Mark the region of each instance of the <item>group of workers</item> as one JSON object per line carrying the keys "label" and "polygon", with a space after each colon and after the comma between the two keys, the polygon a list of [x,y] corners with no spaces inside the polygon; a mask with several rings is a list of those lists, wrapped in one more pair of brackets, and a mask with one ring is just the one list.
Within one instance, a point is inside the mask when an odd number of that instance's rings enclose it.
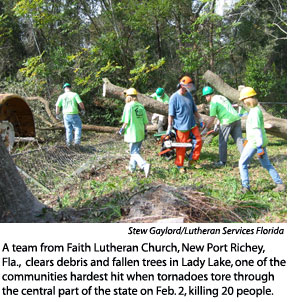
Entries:
{"label": "group of workers", "polygon": [[[230,133],[240,153],[239,166],[243,193],[250,191],[249,175],[248,170],[250,161],[256,153],[262,166],[268,171],[276,186],[274,191],[280,192],[286,189],[279,175],[269,160],[266,148],[268,142],[264,126],[263,114],[258,105],[257,95],[254,89],[250,87],[244,87],[240,92],[240,99],[250,109],[246,120],[246,141],[242,138],[241,121],[241,114],[237,113],[228,99],[221,95],[217,95],[212,87],[206,85],[202,90],[202,94],[210,105],[210,119],[205,125],[201,116],[198,111],[193,99],[191,92],[196,90],[192,79],[188,76],[184,76],[180,80],[175,93],[169,98],[163,88],[158,88],[151,97],[160,102],[169,104],[167,135],[171,135],[172,130],[176,132],[176,142],[182,143],[193,142],[193,147],[188,159],[188,167],[201,168],[199,161],[202,145],[202,138],[215,122],[216,117],[220,122],[219,137],[219,161],[214,164],[218,167],[225,166],[227,162],[227,144]],[[146,177],[150,175],[151,165],[141,157],[141,145],[147,134],[146,127],[148,120],[144,106],[138,102],[136,89],[130,88],[125,91],[125,105],[122,116],[122,126],[118,133],[124,136],[124,141],[129,143],[130,152],[129,171],[134,172],[137,166],[144,172]],[[58,118],[61,106],[62,107],[66,132],[66,144],[71,145],[73,137],[73,129],[75,132],[74,145],[80,144],[81,134],[81,120],[79,116],[79,107],[85,114],[85,107],[78,94],[71,91],[71,85],[67,83],[63,87],[65,91],[58,99],[56,103],[56,117]],[[186,147],[177,147],[175,163],[181,173],[185,173],[184,161],[186,156]],[[158,131],[163,131],[168,119],[164,115],[153,114],[152,121],[158,123]]]}

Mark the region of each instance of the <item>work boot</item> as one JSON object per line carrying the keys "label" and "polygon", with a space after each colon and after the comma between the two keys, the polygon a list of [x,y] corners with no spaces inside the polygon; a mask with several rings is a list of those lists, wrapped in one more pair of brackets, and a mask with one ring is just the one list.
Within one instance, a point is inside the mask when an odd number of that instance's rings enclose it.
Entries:
{"label": "work boot", "polygon": [[213,164],[215,165],[213,166],[218,167],[224,167],[226,164],[226,162],[219,161]]}
{"label": "work boot", "polygon": [[202,167],[199,163],[198,164],[196,160],[189,160],[188,165],[188,167],[191,167],[197,169],[201,169]]}
{"label": "work boot", "polygon": [[282,192],[286,190],[286,188],[284,184],[277,184],[275,188],[272,190],[275,192]]}
{"label": "work boot", "polygon": [[242,187],[241,192],[243,194],[247,194],[245,193],[251,192],[251,191],[250,187]]}
{"label": "work boot", "polygon": [[151,165],[147,163],[147,164],[144,165],[144,171],[146,179],[150,174],[150,171]]}

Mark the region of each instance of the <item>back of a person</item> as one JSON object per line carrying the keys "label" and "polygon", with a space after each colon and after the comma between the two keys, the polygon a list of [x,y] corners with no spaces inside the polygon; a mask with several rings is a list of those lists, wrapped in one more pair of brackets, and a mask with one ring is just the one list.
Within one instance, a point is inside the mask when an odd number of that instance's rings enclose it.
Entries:
{"label": "back of a person", "polygon": [[125,134],[124,139],[127,142],[138,142],[143,140],[145,136],[145,126],[148,122],[146,112],[144,106],[138,102],[134,101],[131,102],[126,104],[125,107],[125,111],[130,114],[129,121]]}
{"label": "back of a person", "polygon": [[151,96],[153,99],[161,102],[165,104],[168,104],[169,102],[169,97],[165,92],[164,95],[160,97],[155,93],[154,92]]}
{"label": "back of a person", "polygon": [[76,100],[77,94],[77,93],[70,91],[68,91],[66,92],[60,96],[61,100],[62,100],[63,114],[77,114],[79,113],[78,104]]}
{"label": "back of a person", "polygon": [[240,118],[237,112],[233,107],[229,100],[225,97],[221,95],[214,95],[212,98],[210,105],[210,115],[216,115],[222,125],[227,125],[232,123],[238,120],[240,120]]}

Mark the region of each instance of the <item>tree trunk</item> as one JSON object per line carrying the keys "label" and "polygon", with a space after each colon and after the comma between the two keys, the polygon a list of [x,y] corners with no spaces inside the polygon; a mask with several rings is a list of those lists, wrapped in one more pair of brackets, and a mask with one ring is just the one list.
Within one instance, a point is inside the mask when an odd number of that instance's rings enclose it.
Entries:
{"label": "tree trunk", "polygon": [[[152,98],[146,95],[139,93],[138,92],[137,98],[138,96],[138,101],[143,104],[146,110],[155,113],[161,114],[167,116],[168,112],[168,104],[164,104],[155,100]],[[122,100],[123,100],[124,102],[125,98],[124,92],[125,88],[114,85],[106,78],[104,78],[103,81],[104,82],[103,89],[103,96],[110,97]]]}
{"label": "tree trunk", "polygon": [[45,207],[45,206],[38,201],[27,188],[23,180],[18,172],[16,167],[4,145],[0,138],[0,222],[37,222],[40,220],[39,217]]}
{"label": "tree trunk", "polygon": [[[101,126],[91,125],[83,124],[82,127],[82,131],[92,131],[104,133],[112,133],[116,134],[116,133],[119,129],[119,127]],[[47,128],[41,128],[38,130],[51,130],[49,131],[63,130],[65,129],[64,125],[59,125],[59,122],[58,125]],[[147,125],[147,128],[148,132],[155,132],[157,129],[157,125]]]}
{"label": "tree trunk", "polygon": [[[226,97],[234,103],[238,103],[241,106],[247,108],[243,103],[242,101],[239,101],[240,93],[239,91],[231,87],[222,80],[219,76],[208,70],[203,76],[206,82],[212,86],[220,93]],[[266,112],[262,106],[260,106],[263,113],[264,121],[264,125],[266,132],[270,134],[280,138],[287,139],[287,120],[285,119],[277,118]]]}

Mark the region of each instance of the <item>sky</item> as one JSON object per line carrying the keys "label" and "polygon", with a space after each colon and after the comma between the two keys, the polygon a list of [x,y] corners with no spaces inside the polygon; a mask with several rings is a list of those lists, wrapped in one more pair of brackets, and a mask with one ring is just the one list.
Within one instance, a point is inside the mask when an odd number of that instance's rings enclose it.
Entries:
{"label": "sky", "polygon": [[217,0],[216,3],[216,13],[222,16],[225,12],[225,10],[229,9],[234,6],[233,5],[239,1],[240,0]]}

